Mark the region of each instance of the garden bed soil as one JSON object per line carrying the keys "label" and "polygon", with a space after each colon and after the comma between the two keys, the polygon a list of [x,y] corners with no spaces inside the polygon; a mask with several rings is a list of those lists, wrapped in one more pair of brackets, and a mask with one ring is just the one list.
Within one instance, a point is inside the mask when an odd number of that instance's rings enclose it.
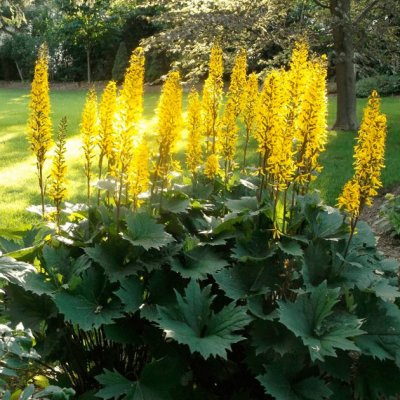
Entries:
{"label": "garden bed soil", "polygon": [[392,237],[390,230],[389,232],[375,224],[379,217],[379,209],[386,199],[386,194],[390,193],[396,196],[400,195],[400,184],[396,184],[388,187],[381,188],[377,196],[373,199],[373,203],[371,207],[365,206],[360,216],[359,220],[365,221],[370,225],[374,232],[377,239],[377,247],[378,251],[382,252],[385,258],[393,258],[400,261],[400,237],[396,236]]}

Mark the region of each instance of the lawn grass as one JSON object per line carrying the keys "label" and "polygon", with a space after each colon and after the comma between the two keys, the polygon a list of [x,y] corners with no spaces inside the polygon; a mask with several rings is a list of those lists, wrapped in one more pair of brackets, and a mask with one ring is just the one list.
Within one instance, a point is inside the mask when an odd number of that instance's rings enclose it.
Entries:
{"label": "lawn grass", "polygon": [[[15,227],[35,221],[37,217],[25,210],[30,204],[40,204],[39,190],[36,173],[35,158],[28,149],[26,138],[26,131],[28,114],[29,92],[25,90],[9,89],[0,89],[0,99],[2,106],[0,113],[0,228]],[[66,116],[68,120],[67,149],[69,192],[69,202],[85,202],[85,183],[82,163],[82,153],[79,138],[79,125],[86,95],[85,91],[51,91],[52,117],[55,133],[61,117]],[[355,132],[338,132],[330,131],[325,153],[321,157],[321,162],[324,168],[313,187],[321,191],[322,198],[329,204],[334,205],[343,185],[353,175],[352,160]],[[386,165],[381,178],[385,186],[400,182],[400,164],[399,160],[400,136],[400,100],[396,98],[387,98],[382,100],[382,109],[388,116],[389,133],[387,142]],[[155,138],[156,116],[154,111],[159,97],[159,92],[145,93],[144,104],[144,118],[146,126],[146,134],[151,144],[151,150],[156,151]],[[178,148],[177,159],[183,163],[185,159],[186,132],[183,132]],[[336,106],[335,99],[330,99],[328,124],[332,126]],[[239,139],[237,161],[241,161],[243,152],[243,139]],[[359,99],[358,104],[359,117],[362,118],[362,110],[366,103],[366,99]],[[257,159],[255,152],[256,145],[253,141],[250,147],[253,151],[253,160]],[[187,95],[184,93],[184,111],[187,106]],[[50,161],[46,166],[50,168]]]}

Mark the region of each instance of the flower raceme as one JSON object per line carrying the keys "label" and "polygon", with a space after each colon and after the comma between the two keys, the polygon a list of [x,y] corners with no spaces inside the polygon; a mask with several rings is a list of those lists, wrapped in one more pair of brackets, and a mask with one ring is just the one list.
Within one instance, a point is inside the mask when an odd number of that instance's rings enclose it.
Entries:
{"label": "flower raceme", "polygon": [[44,215],[44,199],[46,190],[43,178],[43,171],[44,163],[47,158],[47,153],[53,144],[52,135],[52,123],[50,117],[50,103],[48,77],[48,49],[45,43],[40,46],[37,60],[35,66],[34,77],[30,96],[28,128],[27,139],[30,145],[30,148],[36,156],[36,161],[42,205],[42,215]]}
{"label": "flower raceme", "polygon": [[88,202],[90,202],[90,184],[92,173],[92,169],[93,159],[95,155],[95,148],[97,143],[98,133],[97,97],[94,87],[89,92],[87,96],[83,112],[80,128],[83,152],[84,152],[84,169],[87,181],[87,190]]}
{"label": "flower raceme", "polygon": [[[221,106],[223,91],[223,81],[222,77],[223,73],[223,68],[222,51],[220,47],[216,45],[214,45],[211,52],[209,67],[209,75],[204,84],[202,98],[202,117],[203,131],[207,139],[207,152],[215,153],[217,151],[216,147],[217,135],[219,123],[219,110]],[[211,141],[211,147],[208,145]]]}
{"label": "flower raceme", "polygon": [[212,154],[207,157],[207,159],[205,164],[204,175],[210,179],[214,179],[220,174],[219,158],[217,154]]}
{"label": "flower raceme", "polygon": [[193,88],[189,94],[188,117],[187,121],[188,137],[188,143],[186,155],[187,165],[189,170],[192,174],[196,174],[198,168],[202,163],[202,149],[201,142],[202,138],[201,125],[201,103],[199,99],[199,95],[197,91]]}
{"label": "flower raceme", "polygon": [[242,48],[237,55],[235,60],[235,64],[232,70],[231,78],[231,82],[229,87],[228,96],[231,99],[235,106],[234,111],[236,117],[242,113],[245,107],[246,103],[246,94],[247,72],[247,57],[245,49]]}
{"label": "flower raceme", "polygon": [[180,84],[180,76],[179,72],[171,72],[167,80],[164,85],[157,109],[158,124],[157,141],[159,145],[159,157],[154,174],[155,180],[154,184],[158,183],[156,182],[160,177],[164,188],[170,172],[177,167],[177,163],[173,161],[172,155],[177,151],[177,144],[182,125],[182,90]]}
{"label": "flower raceme", "polygon": [[381,170],[384,166],[384,160],[385,144],[387,132],[387,125],[386,116],[380,112],[380,100],[378,92],[374,91],[369,98],[367,106],[365,110],[363,120],[359,132],[357,143],[354,148],[355,152],[354,156],[355,160],[353,164],[355,168],[355,172],[352,180],[345,185],[343,192],[338,199],[338,204],[339,208],[344,208],[350,214],[350,218],[354,220],[359,216],[365,204],[371,206],[372,204],[372,197],[377,194],[377,189],[383,185],[380,180]]}

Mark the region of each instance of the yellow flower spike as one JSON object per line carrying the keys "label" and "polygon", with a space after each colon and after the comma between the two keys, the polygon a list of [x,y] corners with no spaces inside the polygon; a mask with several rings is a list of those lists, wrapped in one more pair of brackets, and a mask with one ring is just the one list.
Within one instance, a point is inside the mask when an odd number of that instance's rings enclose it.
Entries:
{"label": "yellow flower spike", "polygon": [[162,189],[166,188],[168,178],[176,165],[173,161],[172,155],[177,151],[177,144],[180,132],[182,128],[182,91],[180,83],[180,76],[179,72],[170,72],[167,80],[164,85],[157,109],[158,124],[157,133],[157,141],[159,145],[159,157],[154,176],[154,185],[160,177],[162,181]]}
{"label": "yellow flower spike", "polygon": [[196,174],[197,169],[202,163],[202,151],[201,142],[202,138],[201,129],[201,103],[199,99],[199,95],[197,91],[193,88],[189,94],[188,117],[187,126],[188,132],[188,144],[186,156],[186,163],[191,173]]}
{"label": "yellow flower spike", "polygon": [[233,102],[235,106],[234,110],[235,118],[243,112],[246,105],[246,99],[247,67],[247,56],[246,51],[242,48],[235,58],[235,64],[232,70],[231,78],[231,82],[229,87],[228,96]]}
{"label": "yellow flower spike", "polygon": [[42,205],[42,214],[44,217],[44,198],[46,190],[43,178],[43,172],[44,164],[47,158],[47,153],[53,144],[52,137],[52,123],[50,117],[50,103],[48,77],[48,49],[45,42],[40,47],[35,67],[34,77],[30,96],[27,140],[30,144],[30,148],[36,156],[36,161]]}
{"label": "yellow flower spike", "polygon": [[243,117],[246,128],[246,135],[245,140],[243,160],[243,164],[242,169],[245,170],[246,164],[247,148],[250,137],[254,135],[257,123],[258,108],[259,100],[259,88],[257,75],[254,72],[248,77],[245,90],[245,106],[243,112]]}
{"label": "yellow flower spike", "polygon": [[97,95],[93,87],[88,93],[83,111],[82,120],[80,126],[80,130],[82,143],[82,147],[84,152],[84,169],[87,182],[87,187],[88,205],[90,205],[90,185],[92,174],[92,169],[93,159],[95,155],[95,148],[97,143],[98,133],[97,99]]}
{"label": "yellow flower spike", "polygon": [[215,154],[210,154],[212,155],[208,156],[205,164],[204,175],[210,179],[215,179],[220,173],[219,157]]}
{"label": "yellow flower spike", "polygon": [[338,199],[338,208],[344,208],[349,213],[352,219],[354,219],[359,216],[360,212],[360,192],[361,188],[357,180],[351,179],[353,180],[348,181],[344,187],[342,193]]}
{"label": "yellow flower spike", "polygon": [[218,45],[214,44],[211,53],[209,68],[209,75],[203,86],[202,103],[202,117],[203,131],[207,139],[207,153],[217,153],[216,144],[219,122],[219,110],[221,106],[223,91],[223,81],[222,77],[223,73],[223,69],[222,50]]}
{"label": "yellow flower spike", "polygon": [[148,161],[149,159],[147,143],[144,138],[136,150],[134,156],[133,161],[129,167],[128,173],[129,189],[129,194],[131,198],[132,202],[132,207],[134,211],[144,202],[139,199],[139,195],[147,190],[149,186],[149,178]]}
{"label": "yellow flower spike", "polygon": [[110,81],[107,85],[102,95],[101,101],[99,105],[99,137],[98,144],[100,148],[101,153],[109,159],[109,160],[113,158],[113,143],[115,135],[115,118],[117,102],[116,82]]}
{"label": "yellow flower spike", "polygon": [[380,180],[381,170],[384,166],[384,156],[387,131],[387,125],[386,116],[380,112],[380,99],[378,94],[375,90],[369,98],[367,106],[364,111],[364,117],[359,132],[359,134],[355,148],[355,160],[354,164],[355,168],[355,174],[354,178],[359,182],[361,189],[360,195],[362,204],[372,205],[372,197],[377,194],[376,190],[383,185]]}
{"label": "yellow flower spike", "polygon": [[51,183],[49,191],[49,196],[53,201],[56,208],[56,212],[54,216],[56,223],[58,234],[60,231],[60,218],[61,210],[60,205],[67,197],[67,187],[68,182],[66,178],[67,166],[65,158],[66,147],[66,140],[65,140],[67,125],[67,120],[65,116],[61,121],[59,126],[58,141],[56,146],[50,178]]}
{"label": "yellow flower spike", "polygon": [[[306,192],[314,171],[318,171],[322,168],[318,163],[318,158],[320,153],[325,150],[325,146],[327,139],[326,122],[327,108],[326,85],[327,64],[324,57],[315,57],[308,63],[309,67],[308,87],[305,92],[300,111],[296,121],[296,138],[298,142],[297,151],[296,170],[296,181],[302,183],[303,187],[303,192]],[[303,177],[298,178],[299,174]]]}

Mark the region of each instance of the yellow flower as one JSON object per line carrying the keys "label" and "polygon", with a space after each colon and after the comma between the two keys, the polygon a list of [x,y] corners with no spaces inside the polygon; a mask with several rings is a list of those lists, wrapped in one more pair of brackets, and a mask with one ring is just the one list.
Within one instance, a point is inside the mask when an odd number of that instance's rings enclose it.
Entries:
{"label": "yellow flower", "polygon": [[353,180],[348,181],[344,187],[341,195],[338,199],[338,208],[345,208],[350,215],[352,219],[358,217],[360,213],[360,186],[357,180],[351,179]]}
{"label": "yellow flower", "polygon": [[322,168],[318,163],[318,158],[320,153],[325,150],[325,145],[327,140],[326,121],[327,109],[326,86],[326,81],[327,65],[324,57],[315,57],[308,63],[309,67],[308,87],[305,92],[300,111],[297,118],[295,125],[296,138],[298,142],[297,149],[297,161],[296,165],[297,169],[295,181],[306,186],[313,178],[313,171],[319,172]]}
{"label": "yellow flower", "polygon": [[99,107],[99,135],[98,144],[101,151],[101,155],[105,155],[109,160],[112,158],[113,148],[113,143],[115,139],[115,124],[116,102],[117,98],[116,93],[116,84],[114,81],[110,81],[107,85],[103,93]]}
{"label": "yellow flower", "polygon": [[159,157],[155,172],[155,182],[161,177],[164,184],[176,164],[173,161],[172,155],[177,151],[177,144],[182,125],[182,90],[180,84],[180,76],[179,72],[170,72],[167,80],[164,85],[157,109],[158,124],[157,133],[157,141],[159,145]]}
{"label": "yellow flower", "polygon": [[230,167],[234,161],[235,152],[238,133],[238,128],[236,122],[236,104],[234,99],[230,97],[225,105],[225,106],[220,127],[218,134],[218,153],[221,151],[227,163]]}
{"label": "yellow flower", "polygon": [[83,111],[82,120],[80,126],[81,140],[82,140],[84,155],[84,168],[87,181],[87,189],[88,203],[90,198],[90,182],[92,174],[92,162],[95,155],[95,148],[97,143],[98,131],[97,101],[97,96],[93,87],[88,93]]}
{"label": "yellow flower", "polygon": [[220,171],[219,160],[218,156],[215,154],[211,154],[207,159],[205,166],[204,174],[210,179],[215,179],[216,176],[219,175]]}
{"label": "yellow flower", "polygon": [[139,195],[147,190],[149,185],[149,181],[148,160],[149,159],[148,152],[147,144],[144,138],[136,150],[133,160],[129,167],[128,173],[129,189],[129,194],[132,200],[132,206],[135,211],[144,201],[139,199]]}
{"label": "yellow flower", "polygon": [[243,112],[246,104],[245,100],[246,96],[246,86],[247,64],[247,58],[246,51],[242,48],[237,55],[235,60],[235,64],[232,70],[231,78],[231,82],[229,87],[228,96],[233,102],[235,106],[234,112],[236,117]]}
{"label": "yellow flower", "polygon": [[[222,51],[218,45],[214,45],[211,52],[209,68],[209,75],[203,86],[202,105],[202,117],[203,131],[207,139],[207,152],[216,153],[216,143],[219,121],[219,108],[220,110],[223,91],[223,82],[222,78],[223,72],[223,68]],[[211,140],[211,148],[208,147]]]}
{"label": "yellow flower", "polygon": [[48,78],[48,49],[45,43],[40,46],[37,60],[35,66],[34,77],[30,96],[28,128],[27,139],[29,141],[30,147],[36,157],[37,170],[41,195],[42,207],[42,214],[44,214],[44,204],[45,184],[43,178],[43,171],[44,163],[47,158],[47,153],[53,144],[52,137],[52,125],[50,117],[50,104]]}
{"label": "yellow flower", "polygon": [[190,93],[189,96],[188,117],[187,128],[189,132],[188,135],[188,144],[186,156],[187,156],[186,161],[188,167],[190,171],[194,174],[196,173],[197,169],[202,163],[202,151],[201,142],[202,138],[201,129],[201,104],[199,98],[198,92],[193,88]]}
{"label": "yellow flower", "polygon": [[50,178],[51,183],[49,191],[49,197],[55,202],[56,211],[54,215],[58,231],[60,231],[60,215],[61,211],[60,206],[67,196],[67,190],[66,186],[68,182],[66,178],[67,166],[65,159],[66,143],[65,136],[66,134],[67,120],[65,116],[61,121],[59,127],[58,142],[56,146]]}

